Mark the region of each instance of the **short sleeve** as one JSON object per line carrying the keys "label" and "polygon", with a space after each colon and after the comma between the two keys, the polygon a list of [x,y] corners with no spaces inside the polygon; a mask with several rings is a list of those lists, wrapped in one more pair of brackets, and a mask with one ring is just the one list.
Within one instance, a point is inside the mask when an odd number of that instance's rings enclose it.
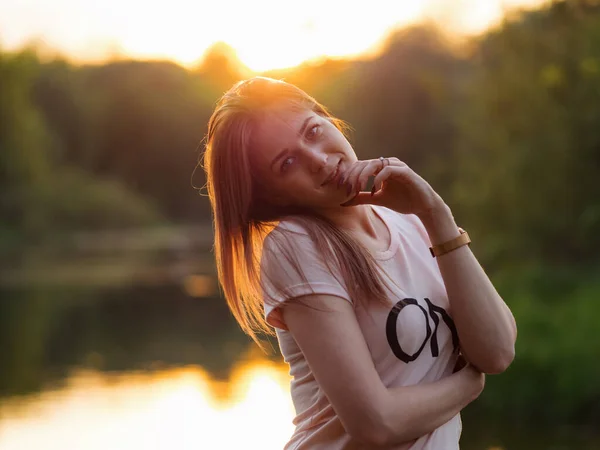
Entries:
{"label": "short sleeve", "polygon": [[261,259],[261,272],[260,276],[264,303],[264,312],[267,323],[277,328],[288,330],[282,316],[280,308],[284,302],[303,296],[311,294],[319,294],[336,296],[352,302],[335,263],[330,260],[328,265],[323,256],[323,252],[319,251],[305,230],[297,224],[285,222],[281,222],[265,239]]}

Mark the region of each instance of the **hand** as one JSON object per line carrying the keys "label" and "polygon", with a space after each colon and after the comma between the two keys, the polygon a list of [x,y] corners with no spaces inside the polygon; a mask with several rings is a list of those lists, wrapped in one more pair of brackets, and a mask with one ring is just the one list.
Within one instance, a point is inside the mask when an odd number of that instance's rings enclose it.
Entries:
{"label": "hand", "polygon": [[[384,206],[402,214],[424,214],[429,211],[444,205],[443,200],[424,179],[418,175],[404,163],[395,157],[382,160],[377,159],[373,160],[357,161],[343,175],[343,186],[347,186],[351,194],[352,190],[357,194],[348,201],[341,206],[353,206],[363,204],[372,204]],[[369,177],[375,175],[374,185],[372,192],[361,192],[366,187]]]}
{"label": "hand", "polygon": [[467,391],[471,394],[473,400],[479,397],[483,390],[485,385],[485,374],[481,372],[470,363],[466,362],[463,368],[461,368],[458,372],[459,375],[463,376],[466,383],[466,387]]}

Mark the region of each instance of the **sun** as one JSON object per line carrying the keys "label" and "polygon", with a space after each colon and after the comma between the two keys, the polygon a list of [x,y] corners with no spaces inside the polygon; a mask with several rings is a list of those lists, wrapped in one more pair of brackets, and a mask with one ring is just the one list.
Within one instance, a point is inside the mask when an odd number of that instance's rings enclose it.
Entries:
{"label": "sun", "polygon": [[236,51],[238,57],[247,67],[256,72],[295,66],[305,61],[325,57],[353,56],[374,49],[388,30],[417,20],[421,15],[425,0],[414,0],[410,2],[390,2],[386,0],[372,0],[367,8],[360,2],[307,0],[295,3],[270,0],[203,2],[189,2],[181,0],[170,0],[168,9],[155,3],[130,0],[121,2],[119,9],[123,15],[136,17],[140,20],[128,22],[127,27],[112,26],[118,36],[117,40],[121,53],[149,58],[168,58],[187,66],[198,63],[204,51],[216,42],[224,42]]}

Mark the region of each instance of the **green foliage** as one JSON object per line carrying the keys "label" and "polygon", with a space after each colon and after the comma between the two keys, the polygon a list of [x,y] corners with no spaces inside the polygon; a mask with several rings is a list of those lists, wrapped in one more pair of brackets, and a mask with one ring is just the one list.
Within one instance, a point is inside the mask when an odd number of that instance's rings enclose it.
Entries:
{"label": "green foliage", "polygon": [[[82,89],[86,96],[90,111],[85,124],[87,131],[85,160],[81,163],[90,172],[119,179],[131,190],[153,199],[163,212],[170,217],[179,219],[208,218],[208,208],[203,211],[198,204],[198,196],[191,186],[191,174],[199,156],[198,147],[204,133],[213,104],[207,97],[207,85],[183,69],[171,63],[154,63],[122,62],[104,66],[83,68],[81,75]],[[79,162],[76,155],[70,162]],[[203,184],[203,180],[196,180],[195,184]]]}
{"label": "green foliage", "polygon": [[[95,227],[120,226],[155,222],[160,215],[148,201],[122,187],[118,181],[102,181],[79,170],[60,164],[61,151],[65,142],[70,141],[72,146],[82,147],[76,133],[69,139],[69,120],[76,130],[81,123],[77,118],[77,110],[68,96],[63,95],[67,91],[65,74],[70,74],[66,64],[53,63],[44,68],[34,52],[28,50],[12,55],[0,54],[0,178],[0,208],[3,218],[0,235],[0,247],[7,250],[14,241],[42,241],[60,229],[71,229],[78,226]],[[46,94],[46,102],[63,105],[62,111],[69,111],[65,121],[60,121],[61,115],[45,114],[34,101],[36,83],[42,82],[44,69],[50,73],[49,78],[63,82],[48,82],[48,93],[54,93],[54,97]]]}
{"label": "green foliage", "polygon": [[2,214],[4,227],[16,228],[26,231],[34,229],[39,218],[38,211],[27,207],[28,201],[42,191],[50,174],[50,162],[41,143],[51,141],[51,136],[40,113],[31,103],[29,97],[30,86],[38,71],[38,64],[35,55],[28,51],[15,55],[0,55],[0,210]]}
{"label": "green foliage", "polygon": [[600,283],[594,275],[598,270],[598,266],[591,269],[572,268],[566,269],[533,267],[516,272],[508,270],[496,277],[495,284],[509,304],[516,318],[519,328],[516,359],[507,372],[497,377],[489,377],[484,395],[478,401],[478,407],[486,409],[488,413],[517,422],[548,423],[596,423],[600,417],[600,388],[597,382],[600,376],[600,341],[598,337],[597,319],[600,312],[600,304],[596,301],[600,295]]}
{"label": "green foliage", "polygon": [[600,185],[597,180],[600,163],[600,136],[597,132],[600,116],[600,93],[597,67],[600,60],[600,13],[582,15],[560,3],[506,24],[483,38],[473,56],[473,65],[465,91],[465,102],[458,119],[460,142],[457,148],[460,177],[454,187],[454,201],[476,233],[483,232],[494,244],[486,253],[487,260],[508,262],[516,258],[559,263],[572,263],[595,259],[600,249],[599,231]]}
{"label": "green foliage", "polygon": [[47,222],[54,229],[63,231],[83,229],[87,230],[151,225],[159,222],[161,215],[156,207],[149,202],[124,187],[122,182],[115,180],[90,179],[89,175],[79,169],[71,168],[61,168],[60,172],[51,189],[44,192],[41,204],[52,205],[51,209],[46,212]]}

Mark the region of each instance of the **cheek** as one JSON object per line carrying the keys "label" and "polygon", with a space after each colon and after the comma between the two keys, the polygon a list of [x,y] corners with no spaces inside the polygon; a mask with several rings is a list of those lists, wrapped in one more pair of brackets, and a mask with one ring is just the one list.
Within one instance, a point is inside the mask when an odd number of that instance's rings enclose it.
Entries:
{"label": "cheek", "polygon": [[327,135],[326,142],[328,146],[332,146],[339,150],[349,151],[351,147],[349,143],[345,137],[338,129],[331,125],[332,129]]}

